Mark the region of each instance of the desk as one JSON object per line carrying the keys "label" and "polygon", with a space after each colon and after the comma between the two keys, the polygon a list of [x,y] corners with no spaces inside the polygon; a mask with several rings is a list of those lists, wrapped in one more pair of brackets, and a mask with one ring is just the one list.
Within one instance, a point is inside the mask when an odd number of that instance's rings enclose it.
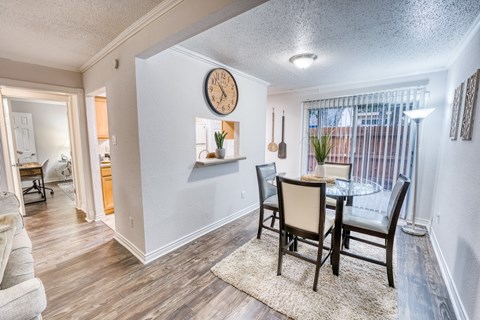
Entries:
{"label": "desk", "polygon": [[35,179],[41,181],[40,185],[37,184],[35,180],[33,180],[33,185],[24,190],[23,191],[23,195],[30,193],[31,190],[36,190],[36,192],[41,193],[42,199],[37,201],[25,202],[25,204],[41,202],[46,202],[46,197],[44,181],[43,169],[41,164],[37,162],[31,162],[29,163],[24,163],[19,166],[20,177],[22,181],[26,178],[32,178],[28,180]]}

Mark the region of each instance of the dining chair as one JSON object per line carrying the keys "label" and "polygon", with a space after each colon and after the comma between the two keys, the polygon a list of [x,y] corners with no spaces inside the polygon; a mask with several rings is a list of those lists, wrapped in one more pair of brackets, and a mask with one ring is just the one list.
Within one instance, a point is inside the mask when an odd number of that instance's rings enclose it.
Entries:
{"label": "dining chair", "polygon": [[[277,275],[281,275],[282,269],[283,255],[288,254],[316,265],[313,287],[313,291],[317,291],[318,278],[320,268],[332,253],[332,248],[325,247],[328,251],[324,258],[323,256],[324,242],[325,237],[332,234],[335,219],[333,215],[326,215],[326,183],[299,181],[277,176],[277,182],[279,206],[280,226],[279,250]],[[296,250],[291,250],[293,246],[296,247],[297,240],[317,247],[317,254],[315,259],[303,255]]]}
{"label": "dining chair", "polygon": [[[391,193],[386,213],[357,208],[350,206],[344,207],[343,218],[343,222],[342,247],[341,254],[356,258],[383,266],[387,268],[388,283],[390,287],[394,287],[393,266],[393,250],[396,228],[400,212],[411,181],[405,176],[400,174]],[[349,240],[354,240],[386,249],[386,262],[359,255],[345,250],[344,248],[348,250],[350,246]],[[383,244],[352,236],[350,232],[355,232],[379,238],[384,239],[385,244]]]}
{"label": "dining chair", "polygon": [[[351,179],[352,165],[351,163],[343,163],[329,162],[325,162],[325,172],[327,177],[334,177],[338,179],[349,180]],[[330,197],[326,197],[326,202],[327,208],[331,209],[335,209],[336,205],[336,200]],[[352,205],[353,201],[353,197],[347,197],[346,201],[346,205]]]}
{"label": "dining chair", "polygon": [[[257,238],[260,239],[263,228],[276,232],[279,230],[273,228],[277,218],[278,208],[277,187],[271,182],[275,179],[277,172],[275,162],[272,163],[257,165],[256,168],[257,177],[259,192],[259,223],[257,235]],[[265,218],[264,215],[266,210],[271,210],[272,214]],[[271,219],[270,226],[264,224],[269,220]]]}

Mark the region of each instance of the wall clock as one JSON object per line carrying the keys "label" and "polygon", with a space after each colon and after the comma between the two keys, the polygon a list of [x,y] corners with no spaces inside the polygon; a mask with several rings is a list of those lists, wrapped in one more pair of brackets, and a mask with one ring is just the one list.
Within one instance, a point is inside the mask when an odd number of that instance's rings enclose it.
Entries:
{"label": "wall clock", "polygon": [[225,69],[221,68],[215,68],[208,73],[205,82],[205,94],[207,102],[213,111],[221,115],[227,115],[233,112],[237,106],[238,98],[238,88],[235,80],[231,73]]}

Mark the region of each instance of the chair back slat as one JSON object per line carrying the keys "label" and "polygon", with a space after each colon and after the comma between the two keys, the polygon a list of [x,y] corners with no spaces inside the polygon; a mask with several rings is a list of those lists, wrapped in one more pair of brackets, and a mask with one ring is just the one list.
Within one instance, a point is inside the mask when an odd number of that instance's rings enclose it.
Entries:
{"label": "chair back slat", "polygon": [[274,180],[276,175],[276,167],[275,163],[270,163],[268,164],[258,165],[256,166],[258,186],[259,187],[260,203],[262,203],[268,198],[272,196],[277,194],[277,188],[273,184],[268,182],[267,179],[271,179]]}
{"label": "chair back slat", "polygon": [[285,222],[286,225],[311,232],[318,232],[319,227],[320,201],[320,188],[301,186],[285,183],[283,186],[283,210]]}
{"label": "chair back slat", "polygon": [[404,175],[400,174],[392,190],[389,201],[387,209],[388,226],[389,232],[396,228],[397,223],[402,206],[407,192],[410,184],[410,180]]}
{"label": "chair back slat", "polygon": [[44,176],[46,174],[46,170],[48,165],[49,159],[47,159],[43,161],[41,165],[44,172]]}
{"label": "chair back slat", "polygon": [[325,165],[325,171],[327,176],[329,177],[333,177],[348,180],[352,179],[351,178],[351,171],[352,165],[349,163],[342,163],[326,162]]}
{"label": "chair back slat", "polygon": [[326,185],[325,183],[308,182],[289,179],[282,177],[277,177],[277,185],[279,194],[279,204],[280,220],[281,226],[283,225],[308,232],[314,234],[319,234],[323,235],[323,231],[325,219],[326,205],[325,197]]}

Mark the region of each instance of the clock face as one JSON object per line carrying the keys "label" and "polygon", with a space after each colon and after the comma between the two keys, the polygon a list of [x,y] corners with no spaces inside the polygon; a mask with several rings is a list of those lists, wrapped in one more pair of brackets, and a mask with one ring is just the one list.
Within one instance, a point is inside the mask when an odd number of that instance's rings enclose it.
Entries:
{"label": "clock face", "polygon": [[217,68],[210,71],[205,80],[205,95],[208,102],[213,111],[221,115],[227,115],[234,111],[238,101],[238,90],[236,82],[231,73],[222,68]]}

